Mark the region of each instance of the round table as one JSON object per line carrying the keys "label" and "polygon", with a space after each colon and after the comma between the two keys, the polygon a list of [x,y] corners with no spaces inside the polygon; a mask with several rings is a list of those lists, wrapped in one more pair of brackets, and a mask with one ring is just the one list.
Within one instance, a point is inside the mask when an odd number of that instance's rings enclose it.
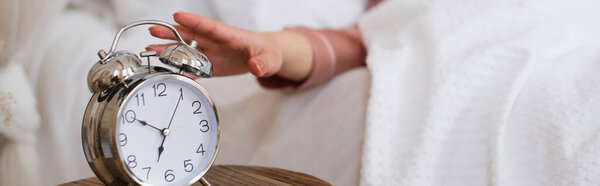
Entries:
{"label": "round table", "polygon": [[[316,177],[306,174],[282,169],[266,167],[252,166],[222,165],[216,165],[211,167],[204,177],[210,184],[215,186],[222,185],[332,185]],[[62,186],[98,186],[103,184],[100,180],[94,177],[62,184]],[[193,185],[201,186],[200,182]]]}

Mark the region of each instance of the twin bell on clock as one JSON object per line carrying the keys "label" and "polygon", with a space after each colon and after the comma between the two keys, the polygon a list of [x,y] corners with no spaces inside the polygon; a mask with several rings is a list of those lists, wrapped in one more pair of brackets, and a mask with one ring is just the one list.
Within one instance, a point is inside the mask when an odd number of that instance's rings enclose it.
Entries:
{"label": "twin bell on clock", "polygon": [[[190,185],[199,181],[206,186],[211,184],[202,177],[212,164],[216,156],[219,142],[220,128],[216,107],[205,89],[191,78],[211,77],[213,67],[207,56],[196,49],[197,42],[186,43],[174,27],[166,22],[153,20],[145,20],[132,23],[123,27],[116,35],[108,53],[103,50],[98,51],[100,60],[91,67],[87,79],[89,87],[93,94],[87,106],[82,123],[82,139],[85,156],[91,168],[99,179],[107,185]],[[158,55],[155,51],[142,51],[139,56],[129,51],[116,51],[117,44],[122,33],[130,28],[148,24],[168,27],[181,43],[167,47],[159,56],[159,60],[168,67],[151,66],[150,57]],[[140,57],[148,57],[148,65],[143,65]]]}

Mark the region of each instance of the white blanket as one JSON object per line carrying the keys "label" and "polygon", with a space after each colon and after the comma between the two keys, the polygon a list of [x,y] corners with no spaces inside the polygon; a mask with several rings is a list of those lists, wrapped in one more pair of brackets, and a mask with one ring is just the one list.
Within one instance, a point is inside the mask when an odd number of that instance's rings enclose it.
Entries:
{"label": "white blanket", "polygon": [[372,74],[372,84],[367,113],[367,124],[361,174],[361,185],[600,185],[600,76],[600,20],[599,1],[497,1],[399,0],[385,2],[373,10],[359,22],[368,50],[368,67]]}

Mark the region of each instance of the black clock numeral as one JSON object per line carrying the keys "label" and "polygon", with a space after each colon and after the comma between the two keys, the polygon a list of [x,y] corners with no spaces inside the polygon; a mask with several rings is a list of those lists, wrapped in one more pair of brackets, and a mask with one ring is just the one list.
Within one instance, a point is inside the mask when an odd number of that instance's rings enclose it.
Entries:
{"label": "black clock numeral", "polygon": [[192,162],[191,164],[191,159],[187,159],[189,160],[184,160],[184,169],[186,172],[190,172],[193,171],[194,168]]}
{"label": "black clock numeral", "polygon": [[157,83],[159,84],[155,84],[151,87],[154,89],[154,96],[157,97],[157,96],[160,97],[168,95],[165,93],[166,89],[166,84],[162,83]]}
{"label": "black clock numeral", "polygon": [[206,120],[201,120],[199,124],[200,126],[200,131],[205,132],[207,132],[209,129],[208,121]]}
{"label": "black clock numeral", "polygon": [[174,176],[173,171],[172,169],[168,169],[165,173],[164,175],[165,181],[170,182],[172,182],[175,178],[175,174]]}
{"label": "black clock numeral", "polygon": [[119,142],[120,146],[125,146],[127,143],[127,138],[126,134],[122,133],[120,133],[119,136]]}
{"label": "black clock numeral", "polygon": [[205,152],[203,145],[203,143],[201,143],[196,152],[197,153],[201,153],[203,156]]}
{"label": "black clock numeral", "polygon": [[136,156],[132,155],[129,155],[127,158],[127,166],[131,168],[133,168],[137,167]]}
{"label": "black clock numeral", "polygon": [[122,115],[123,121],[124,124],[125,122],[126,120],[129,123],[133,123],[136,119],[136,113],[132,110],[127,110],[123,116]]}
{"label": "black clock numeral", "polygon": [[193,113],[194,114],[199,114],[203,112],[200,111],[201,107],[201,102],[199,101],[195,101],[192,103],[192,107],[194,108],[196,104],[198,107]]}
{"label": "black clock numeral", "polygon": [[141,96],[142,106],[145,106],[145,102],[144,93],[140,93],[142,94],[136,94],[136,100],[137,106],[140,106],[140,98]]}
{"label": "black clock numeral", "polygon": [[145,168],[141,168],[145,170],[147,169],[147,177],[146,180],[149,180],[149,173],[151,169],[151,167],[143,167]]}

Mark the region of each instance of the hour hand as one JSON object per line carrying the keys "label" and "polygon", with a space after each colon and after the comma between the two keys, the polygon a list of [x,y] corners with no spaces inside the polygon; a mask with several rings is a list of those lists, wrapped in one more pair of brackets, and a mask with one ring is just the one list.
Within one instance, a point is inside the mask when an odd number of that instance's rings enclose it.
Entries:
{"label": "hour hand", "polygon": [[[162,144],[161,145],[160,147],[159,145],[158,152],[158,158],[157,162],[161,161],[160,160],[161,155],[164,150],[164,148]],[[163,144],[164,142],[164,137],[163,139]]]}
{"label": "hour hand", "polygon": [[142,120],[136,119],[139,123],[145,126],[148,126],[154,129],[162,132],[162,130],[152,125],[147,123],[146,121]]}

